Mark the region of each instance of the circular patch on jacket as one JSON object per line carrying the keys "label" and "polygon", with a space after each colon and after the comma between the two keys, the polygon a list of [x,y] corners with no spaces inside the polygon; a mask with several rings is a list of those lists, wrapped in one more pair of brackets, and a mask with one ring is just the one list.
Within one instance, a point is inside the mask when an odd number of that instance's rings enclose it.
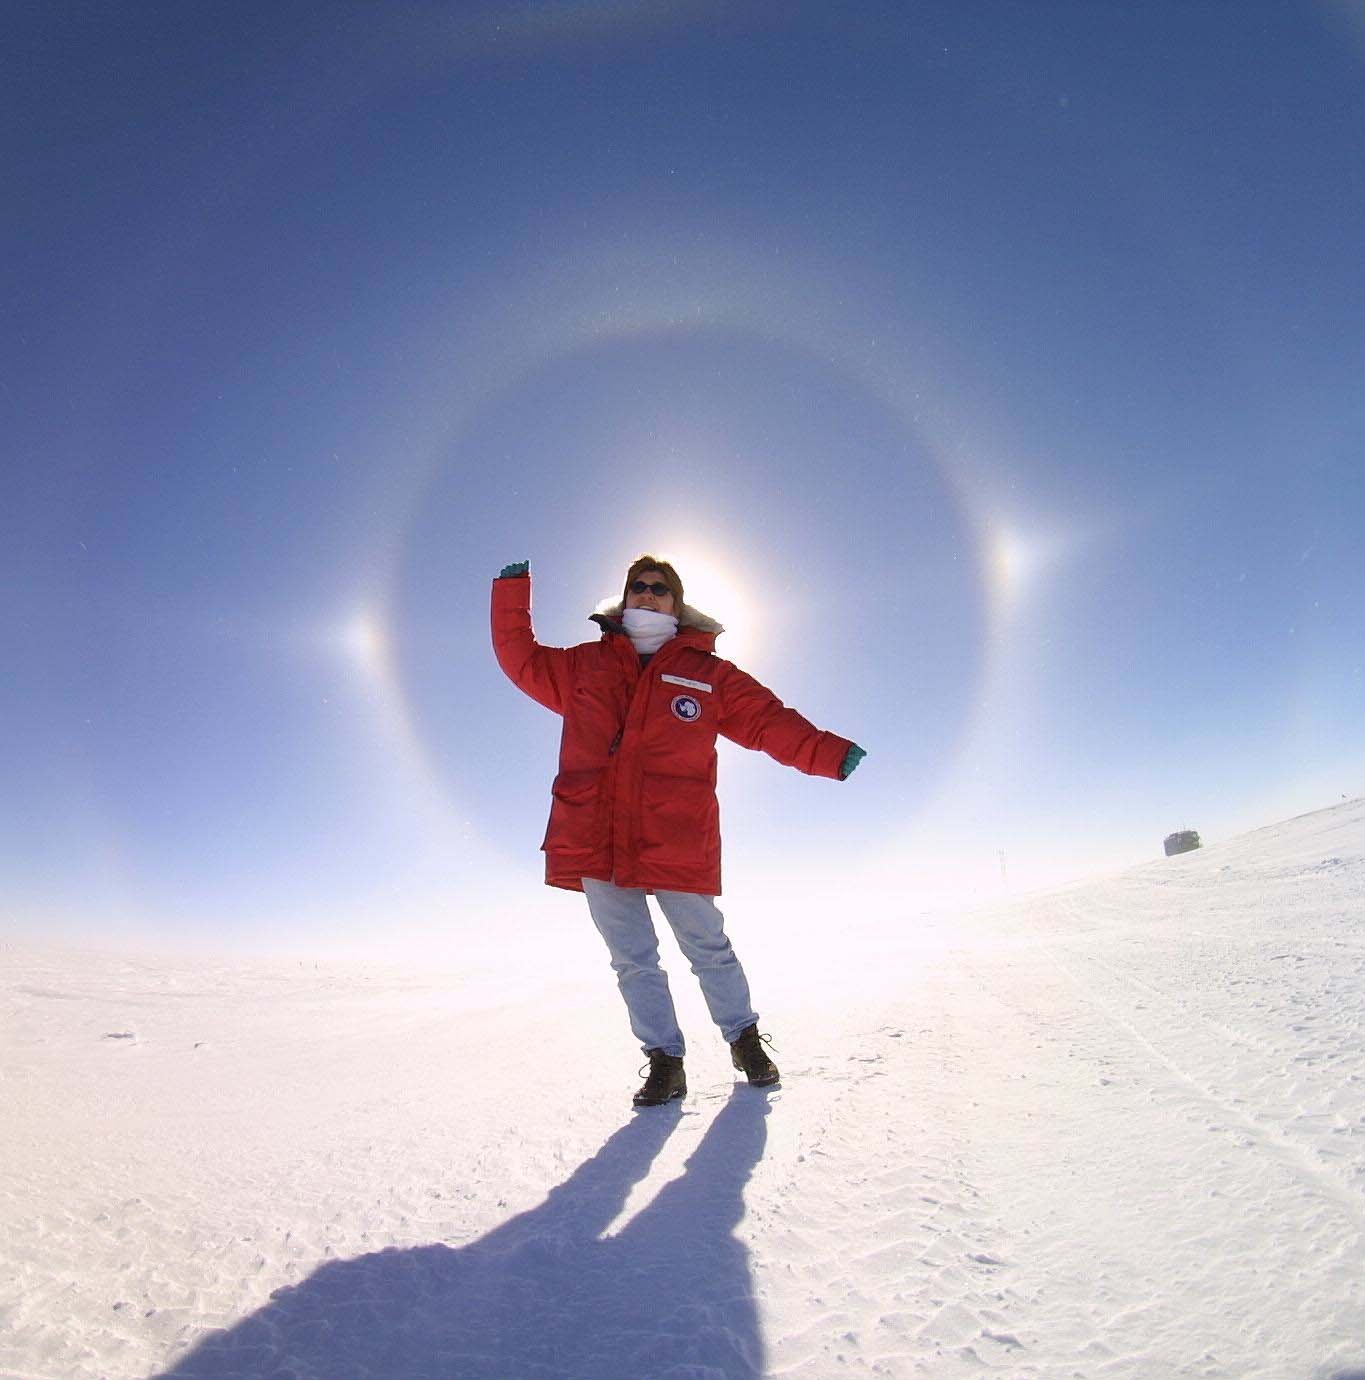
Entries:
{"label": "circular patch on jacket", "polygon": [[702,706],[696,698],[690,695],[678,695],[671,701],[671,710],[674,715],[685,722],[694,722],[702,716]]}

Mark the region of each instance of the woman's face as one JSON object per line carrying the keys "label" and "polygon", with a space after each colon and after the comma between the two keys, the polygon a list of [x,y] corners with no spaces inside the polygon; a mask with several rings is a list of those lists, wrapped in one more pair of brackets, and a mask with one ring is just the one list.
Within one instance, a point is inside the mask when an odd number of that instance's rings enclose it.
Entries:
{"label": "woman's face", "polygon": [[[676,615],[674,595],[668,589],[661,573],[656,570],[645,570],[638,574],[627,593],[625,607],[651,610],[668,615]],[[655,593],[657,589],[665,590],[662,594]]]}

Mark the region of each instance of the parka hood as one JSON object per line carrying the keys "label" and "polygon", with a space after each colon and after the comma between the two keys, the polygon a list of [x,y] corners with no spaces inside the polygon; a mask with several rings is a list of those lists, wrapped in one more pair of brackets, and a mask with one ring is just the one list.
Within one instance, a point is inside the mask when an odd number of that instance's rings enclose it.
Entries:
{"label": "parka hood", "polygon": [[[684,603],[678,616],[678,633],[693,630],[717,636],[725,631],[724,626],[715,619]],[[620,598],[603,600],[589,617],[606,631],[625,633],[622,618],[624,611],[624,602]]]}

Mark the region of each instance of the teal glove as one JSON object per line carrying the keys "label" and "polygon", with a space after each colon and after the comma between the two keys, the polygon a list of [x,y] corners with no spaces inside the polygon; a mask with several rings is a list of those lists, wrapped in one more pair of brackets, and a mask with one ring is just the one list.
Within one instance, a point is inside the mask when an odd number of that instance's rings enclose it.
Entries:
{"label": "teal glove", "polygon": [[856,745],[851,745],[840,768],[840,779],[846,779],[856,768],[861,760],[867,755],[865,750]]}
{"label": "teal glove", "polygon": [[523,561],[503,567],[499,574],[498,578],[510,578],[529,574],[529,561]]}

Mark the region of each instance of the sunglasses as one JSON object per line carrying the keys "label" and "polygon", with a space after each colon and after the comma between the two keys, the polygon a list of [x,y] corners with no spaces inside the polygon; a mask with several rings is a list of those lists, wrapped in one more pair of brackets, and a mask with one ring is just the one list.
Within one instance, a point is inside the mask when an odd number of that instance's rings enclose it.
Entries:
{"label": "sunglasses", "polygon": [[643,594],[647,592],[661,598],[671,592],[667,584],[659,582],[647,583],[640,580],[634,580],[630,586],[630,592],[637,595]]}

